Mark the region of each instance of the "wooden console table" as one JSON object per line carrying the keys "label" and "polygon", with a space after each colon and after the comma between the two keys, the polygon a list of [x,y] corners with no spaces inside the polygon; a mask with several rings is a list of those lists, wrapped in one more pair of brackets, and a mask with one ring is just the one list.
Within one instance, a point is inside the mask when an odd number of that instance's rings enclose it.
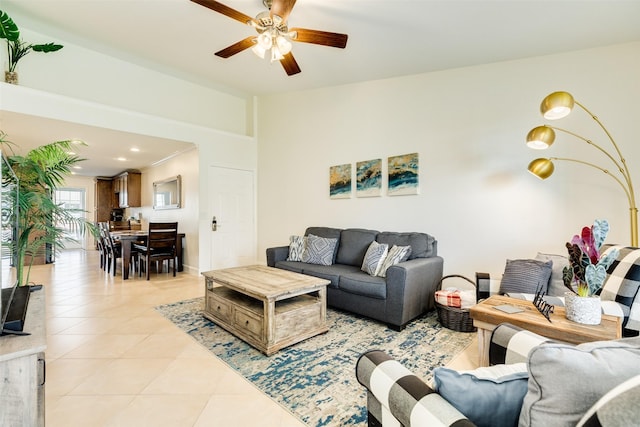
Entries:
{"label": "wooden console table", "polygon": [[[509,323],[535,333],[555,340],[577,344],[593,341],[617,339],[622,337],[621,318],[603,314],[600,325],[584,325],[565,319],[565,307],[555,306],[554,311],[550,316],[550,321],[545,318],[530,301],[521,300],[499,295],[494,295],[470,308],[470,315],[477,330],[480,362],[480,366],[488,366],[488,352],[492,332],[499,323]],[[501,305],[510,305],[523,309],[524,311],[510,314],[494,308]]]}
{"label": "wooden console table", "polygon": [[45,404],[44,396],[45,370],[45,361],[44,352],[46,348],[45,315],[45,290],[41,289],[32,293],[29,299],[23,332],[31,334],[26,336],[12,335],[0,336],[0,426],[25,427],[44,426]]}

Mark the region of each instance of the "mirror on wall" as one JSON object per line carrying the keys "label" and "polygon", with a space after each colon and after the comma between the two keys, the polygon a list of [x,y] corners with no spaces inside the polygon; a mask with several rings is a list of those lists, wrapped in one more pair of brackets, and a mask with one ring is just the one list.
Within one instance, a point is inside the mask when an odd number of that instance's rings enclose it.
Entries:
{"label": "mirror on wall", "polygon": [[176,209],[181,207],[181,176],[179,175],[174,177],[169,178],[159,181],[153,182],[153,209]]}

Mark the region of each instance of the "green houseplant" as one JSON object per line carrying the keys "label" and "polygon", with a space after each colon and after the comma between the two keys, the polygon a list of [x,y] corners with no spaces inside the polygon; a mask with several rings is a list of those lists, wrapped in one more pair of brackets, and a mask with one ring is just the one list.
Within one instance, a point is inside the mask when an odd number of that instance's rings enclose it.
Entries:
{"label": "green houseplant", "polygon": [[[58,141],[32,149],[24,156],[12,154],[7,156],[7,161],[18,180],[18,185],[8,192],[8,196],[17,200],[18,211],[15,223],[17,229],[14,237],[9,245],[12,251],[18,286],[29,284],[29,277],[34,258],[39,253],[48,245],[55,249],[63,249],[66,243],[76,240],[67,234],[66,229],[77,229],[83,234],[87,231],[97,237],[97,229],[94,224],[77,214],[84,211],[67,208],[55,202],[54,197],[55,190],[64,184],[65,178],[71,174],[71,167],[84,160],[69,152],[75,144],[71,141]],[[6,135],[0,131],[0,140],[3,150],[12,152],[12,143],[6,140]]]}
{"label": "green houseplant", "polygon": [[5,73],[5,81],[12,83],[17,83],[17,79],[16,68],[19,60],[32,51],[45,53],[59,51],[63,46],[52,42],[44,44],[28,44],[20,38],[20,32],[16,24],[6,12],[0,10],[0,38],[7,40],[8,69]]}
{"label": "green houseplant", "polygon": [[609,223],[605,220],[595,220],[591,227],[583,227],[580,234],[573,236],[571,242],[566,242],[569,258],[569,265],[563,269],[563,277],[565,285],[571,292],[565,292],[565,311],[567,319],[583,324],[596,325],[601,322],[601,302],[598,294],[604,283],[607,269],[615,260],[619,253],[617,248],[601,253],[601,249],[609,230]]}

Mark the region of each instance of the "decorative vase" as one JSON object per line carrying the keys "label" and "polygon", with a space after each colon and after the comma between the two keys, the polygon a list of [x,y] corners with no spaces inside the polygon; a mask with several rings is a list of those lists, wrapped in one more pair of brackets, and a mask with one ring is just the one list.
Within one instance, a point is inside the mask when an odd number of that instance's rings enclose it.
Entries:
{"label": "decorative vase", "polygon": [[579,323],[589,325],[597,325],[601,323],[601,301],[599,296],[593,296],[583,297],[571,292],[565,292],[565,310],[567,319]]}
{"label": "decorative vase", "polygon": [[6,83],[15,84],[17,85],[18,83],[18,73],[14,71],[5,71],[5,81]]}

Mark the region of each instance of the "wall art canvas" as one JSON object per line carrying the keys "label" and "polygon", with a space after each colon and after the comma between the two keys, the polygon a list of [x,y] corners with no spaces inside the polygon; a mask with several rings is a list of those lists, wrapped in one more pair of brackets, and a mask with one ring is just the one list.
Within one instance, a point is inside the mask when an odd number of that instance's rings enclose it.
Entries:
{"label": "wall art canvas", "polygon": [[346,164],[342,165],[330,166],[329,193],[331,199],[339,199],[350,198],[352,193],[352,179],[351,170],[352,172],[351,164]]}
{"label": "wall art canvas", "polygon": [[382,159],[375,159],[372,160],[357,162],[356,167],[356,195],[359,197],[375,197],[380,196],[382,184]]}
{"label": "wall art canvas", "polygon": [[400,195],[411,195],[418,194],[419,186],[419,158],[418,153],[412,153],[388,158],[388,190],[387,194],[391,196]]}

